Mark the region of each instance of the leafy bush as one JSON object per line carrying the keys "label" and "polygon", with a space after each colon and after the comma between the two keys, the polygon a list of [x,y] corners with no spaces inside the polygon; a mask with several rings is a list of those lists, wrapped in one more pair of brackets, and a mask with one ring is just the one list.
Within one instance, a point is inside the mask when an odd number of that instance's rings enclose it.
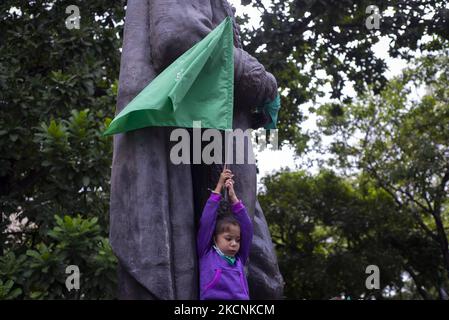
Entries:
{"label": "leafy bush", "polygon": [[[53,228],[47,232],[49,243],[42,242],[33,247],[28,248],[25,253],[17,255],[12,251],[7,252],[0,260],[0,298],[5,299],[111,299],[115,297],[116,284],[116,259],[106,238],[101,236],[97,218],[83,218],[79,215],[74,218],[66,215],[62,217],[55,215]],[[73,289],[69,291],[66,285],[66,279],[71,274],[66,274],[66,268],[71,265],[76,265],[80,271],[80,290]]]}

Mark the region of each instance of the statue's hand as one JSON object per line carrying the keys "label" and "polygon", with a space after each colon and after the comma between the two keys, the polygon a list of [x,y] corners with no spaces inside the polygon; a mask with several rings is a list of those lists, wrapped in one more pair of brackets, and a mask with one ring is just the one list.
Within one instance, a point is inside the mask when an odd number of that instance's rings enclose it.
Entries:
{"label": "statue's hand", "polygon": [[253,115],[258,115],[259,117],[263,116],[268,119],[261,126],[263,125],[265,129],[275,129],[278,117],[278,113],[281,105],[280,102],[280,96],[278,93],[275,98],[272,100],[267,102],[261,106],[257,107],[257,112]]}
{"label": "statue's hand", "polygon": [[271,119],[270,118],[265,112],[264,110],[260,110],[262,111],[258,111],[251,114],[252,119],[251,120],[251,128],[253,129],[257,129],[265,126],[269,123]]}

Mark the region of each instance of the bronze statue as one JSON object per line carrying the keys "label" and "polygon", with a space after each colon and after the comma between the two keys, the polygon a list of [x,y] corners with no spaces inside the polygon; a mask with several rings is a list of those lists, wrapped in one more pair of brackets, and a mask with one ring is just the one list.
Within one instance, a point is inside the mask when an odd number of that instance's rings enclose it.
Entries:
{"label": "bronze statue", "polygon": [[[195,243],[198,220],[205,202],[209,195],[208,187],[212,187],[222,169],[221,165],[189,164],[174,165],[170,160],[170,133],[173,128],[163,127],[152,127],[114,136],[114,149],[111,182],[110,221],[110,242],[119,262],[119,299],[198,299],[198,269]],[[226,0],[127,0],[124,38],[122,50],[117,113],[129,103],[154,77],[188,49],[203,38],[228,16],[234,17],[233,9]],[[268,228],[256,196],[256,166],[246,162],[243,164],[232,164],[232,170],[236,177],[236,189],[253,219],[254,235],[249,262],[248,279],[251,299],[282,299],[283,283]],[[252,109],[277,96],[277,81],[257,60],[242,49],[237,26],[234,19],[234,53],[235,67],[234,128],[246,129],[254,126]]]}

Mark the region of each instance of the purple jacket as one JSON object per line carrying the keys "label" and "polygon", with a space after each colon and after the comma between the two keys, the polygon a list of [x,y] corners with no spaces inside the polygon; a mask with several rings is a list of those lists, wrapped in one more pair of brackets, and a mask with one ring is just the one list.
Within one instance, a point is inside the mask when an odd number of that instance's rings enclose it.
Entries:
{"label": "purple jacket", "polygon": [[241,236],[240,247],[239,251],[236,255],[236,261],[234,265],[230,265],[226,260],[219,256],[213,247],[213,237],[215,229],[217,214],[217,210],[222,196],[212,193],[207,201],[201,217],[197,239],[197,250],[199,258],[200,272],[200,300],[249,300],[248,285],[244,271],[244,266],[248,258],[253,235],[253,227],[245,207],[241,201],[231,206],[232,211],[240,224]]}

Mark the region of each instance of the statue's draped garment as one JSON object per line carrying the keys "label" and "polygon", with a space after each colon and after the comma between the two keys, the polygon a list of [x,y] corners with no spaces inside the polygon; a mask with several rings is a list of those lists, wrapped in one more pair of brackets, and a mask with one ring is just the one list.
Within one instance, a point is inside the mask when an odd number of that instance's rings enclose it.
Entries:
{"label": "statue's draped garment", "polygon": [[[174,165],[170,160],[170,149],[177,142],[170,142],[170,133],[175,128],[163,127],[151,127],[114,136],[114,146],[111,181],[110,222],[110,242],[119,262],[119,299],[198,299],[198,266],[195,242],[198,221],[203,207],[209,195],[208,188],[215,187],[222,165],[188,164]],[[234,12],[226,0],[128,0],[127,4],[121,62],[117,108],[117,114],[160,72],[196,43],[202,39],[228,16],[234,17]],[[254,235],[247,272],[251,299],[276,299],[282,297],[283,283],[267,224],[256,196],[256,166],[248,163],[248,155],[245,155],[245,164],[232,164],[231,169],[235,175],[237,196],[245,203],[254,224]],[[234,19],[234,51],[235,71],[233,127],[245,130],[251,126],[251,109],[275,97],[277,93],[276,79],[256,60],[242,49],[237,26]],[[251,143],[245,139],[248,150],[252,152]]]}

